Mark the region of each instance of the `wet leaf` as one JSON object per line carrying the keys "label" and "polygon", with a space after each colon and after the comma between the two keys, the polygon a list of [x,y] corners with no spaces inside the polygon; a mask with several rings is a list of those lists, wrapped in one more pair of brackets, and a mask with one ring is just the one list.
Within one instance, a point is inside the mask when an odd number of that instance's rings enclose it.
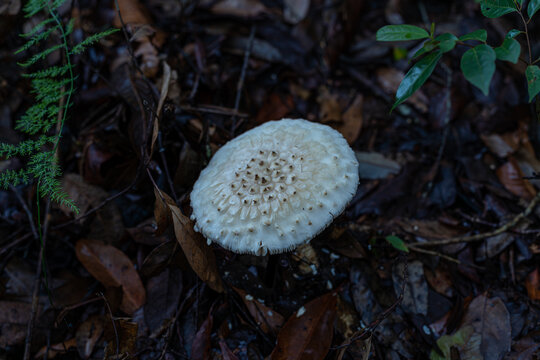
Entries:
{"label": "wet leaf", "polygon": [[183,286],[182,277],[182,272],[178,269],[165,269],[162,273],[149,279],[146,286],[147,292],[147,301],[144,308],[144,315],[145,321],[152,334],[163,325],[165,321],[174,317],[182,291]]}
{"label": "wet leaf", "polygon": [[536,65],[529,65],[527,68],[525,73],[527,81],[528,87],[529,98],[529,102],[532,102],[533,98],[540,92],[540,68]]}
{"label": "wet leaf", "polygon": [[482,0],[481,5],[481,10],[483,15],[489,18],[496,18],[504,15],[509,13],[517,11],[516,6],[512,0]]}
{"label": "wet leaf", "polygon": [[535,196],[536,192],[535,190],[528,180],[523,178],[524,176],[520,169],[518,164],[513,158],[509,158],[509,160],[498,168],[496,172],[497,176],[506,189],[513,194],[526,200],[530,200]]}
{"label": "wet leaf", "polygon": [[238,293],[252,317],[263,332],[268,333],[277,333],[283,324],[285,320],[282,315],[278,313],[269,307],[263,304],[250,295],[245,291],[239,288],[233,287],[234,290]]}
{"label": "wet leaf", "polygon": [[80,325],[77,329],[75,337],[77,349],[80,357],[84,359],[88,359],[91,355],[93,351],[96,344],[100,338],[103,333],[104,329],[104,318],[99,315],[95,315],[90,317]]}
{"label": "wet leaf", "polygon": [[382,154],[374,152],[359,152],[355,152],[359,165],[359,170],[360,178],[369,179],[383,179],[393,174],[394,175],[399,173],[401,169],[401,165],[395,161],[387,158]]}
{"label": "wet leaf", "polygon": [[[428,286],[424,275],[423,266],[420,261],[413,261],[408,264],[408,273],[406,277],[407,283],[406,283],[404,296],[400,306],[404,309],[404,311],[410,314],[418,314],[427,315],[428,307]],[[402,286],[405,268],[405,264],[402,262],[398,262],[394,268],[392,275],[394,287],[394,292],[398,298],[402,290]]]}
{"label": "wet leaf", "polygon": [[278,335],[277,344],[270,356],[271,360],[277,360],[284,359],[291,360],[324,359],[332,342],[334,322],[336,315],[337,293],[328,293],[307,303],[290,316]]}
{"label": "wet leaf", "polygon": [[210,348],[211,344],[210,339],[213,323],[213,314],[212,316],[213,306],[209,312],[206,318],[195,335],[192,345],[192,350],[191,360],[203,360],[210,359]]}
{"label": "wet leaf", "polygon": [[499,297],[490,298],[480,295],[473,299],[469,306],[464,318],[462,327],[470,325],[474,328],[474,332],[480,336],[481,341],[480,350],[485,360],[495,360],[503,358],[506,353],[510,351],[511,341],[512,337],[511,335],[512,331],[509,314],[503,301]]}
{"label": "wet leaf", "polygon": [[130,315],[145,303],[146,297],[144,288],[140,278],[131,261],[122,251],[112,246],[96,240],[80,239],[76,244],[76,256],[90,274],[107,287],[121,287],[123,293],[120,309]]}
{"label": "wet leaf", "polygon": [[224,292],[223,284],[217,268],[216,260],[213,252],[200,234],[195,232],[193,228],[193,224],[190,219],[183,215],[178,207],[174,205],[169,205],[172,215],[176,239],[180,244],[188,261],[195,273],[215,291],[220,292]]}

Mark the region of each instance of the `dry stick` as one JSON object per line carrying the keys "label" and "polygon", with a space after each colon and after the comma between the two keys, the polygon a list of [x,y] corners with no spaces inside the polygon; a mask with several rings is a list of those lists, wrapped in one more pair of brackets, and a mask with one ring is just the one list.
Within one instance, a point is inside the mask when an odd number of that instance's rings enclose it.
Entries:
{"label": "dry stick", "polygon": [[455,263],[457,264],[461,264],[461,261],[452,257],[446,255],[435,251],[414,247],[409,246],[408,248],[412,251],[429,255],[441,257],[442,258]]}
{"label": "dry stick", "polygon": [[35,322],[35,320],[38,308],[39,298],[39,291],[41,283],[41,277],[43,261],[47,238],[47,230],[49,222],[48,214],[50,206],[50,199],[47,200],[45,215],[45,222],[43,225],[43,233],[41,246],[37,264],[32,297],[32,303],[31,310],[30,319],[27,325],[27,330],[26,334],[24,355],[23,360],[29,360],[30,358],[31,344]]}
{"label": "dry stick", "polygon": [[233,137],[237,126],[236,121],[236,114],[238,111],[240,103],[243,86],[248,65],[248,62],[250,57],[255,35],[256,26],[252,25],[249,39],[246,47],[243,64],[239,80],[237,84],[237,89],[235,101],[234,114],[232,118],[231,136]]}
{"label": "dry stick", "polygon": [[534,197],[525,210],[516,216],[510,221],[493,231],[488,232],[469,236],[462,236],[450,238],[449,239],[437,240],[426,242],[418,242],[407,244],[408,248],[415,250],[421,247],[427,247],[454,244],[466,242],[472,242],[482,240],[486,238],[495,236],[507,231],[518,224],[521,220],[530,215],[533,210],[536,206],[540,200],[540,193],[539,191],[535,197]]}
{"label": "dry stick", "polygon": [[108,311],[112,324],[115,335],[116,345],[116,358],[119,359],[119,338],[114,318],[108,301],[102,292],[98,292],[97,294],[104,302]]}

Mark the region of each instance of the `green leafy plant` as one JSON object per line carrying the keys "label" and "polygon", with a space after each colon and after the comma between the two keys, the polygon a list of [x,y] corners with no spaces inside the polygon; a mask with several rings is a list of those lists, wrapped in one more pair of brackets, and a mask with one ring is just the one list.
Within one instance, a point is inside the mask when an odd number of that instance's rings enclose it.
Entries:
{"label": "green leafy plant", "polygon": [[61,51],[63,59],[63,64],[39,69],[23,75],[31,81],[31,91],[35,98],[35,102],[16,123],[16,129],[28,135],[28,139],[16,144],[0,143],[0,158],[8,159],[15,156],[28,158],[26,167],[18,170],[6,170],[0,174],[0,187],[5,188],[11,185],[27,184],[37,180],[37,192],[42,197],[49,197],[53,200],[68,207],[77,214],[78,208],[62,189],[60,181],[61,171],[56,155],[64,124],[67,118],[69,109],[72,104],[71,99],[75,90],[75,78],[72,56],[83,52],[89,46],[117,30],[113,29],[95,34],[73,46],[69,46],[69,36],[74,28],[73,18],[65,25],[58,14],[58,9],[66,0],[29,0],[23,9],[27,18],[43,12],[47,15],[45,19],[36,25],[27,33],[21,35],[27,41],[16,53],[30,51],[46,43],[48,47],[37,52],[19,65],[25,68],[37,68],[52,52]]}
{"label": "green leafy plant", "polygon": [[[422,47],[411,57],[415,59],[422,58],[415,63],[407,73],[398,88],[392,110],[407,99],[425,83],[444,54],[454,49],[456,45],[471,47],[462,56],[460,66],[464,77],[472,84],[481,90],[486,96],[489,92],[489,88],[495,69],[496,60],[507,61],[515,64],[520,59],[527,64],[525,75],[528,85],[529,103],[540,91],[540,69],[537,64],[540,59],[532,60],[532,51],[529,37],[528,24],[540,8],[540,0],[530,0],[525,8],[523,0],[480,0],[481,13],[488,18],[495,18],[512,13],[517,13],[522,21],[523,25],[523,30],[512,29],[508,31],[502,43],[497,48],[487,44],[487,31],[483,29],[477,30],[459,37],[450,33],[445,33],[435,36],[435,24],[432,24],[429,32],[422,28],[411,25],[388,25],[379,29],[376,34],[377,41],[405,41],[426,39]],[[521,45],[515,38],[522,35],[525,37],[528,51],[528,59],[521,59]]]}

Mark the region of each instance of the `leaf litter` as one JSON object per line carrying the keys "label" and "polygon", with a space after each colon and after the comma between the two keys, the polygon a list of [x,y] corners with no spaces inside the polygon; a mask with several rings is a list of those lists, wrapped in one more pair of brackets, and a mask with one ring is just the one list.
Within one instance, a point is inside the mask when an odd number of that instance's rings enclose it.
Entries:
{"label": "leaf litter", "polygon": [[[160,359],[385,359],[454,358],[468,359],[535,358],[540,352],[539,299],[540,207],[524,212],[539,190],[539,137],[524,85],[512,67],[497,66],[489,97],[470,87],[459,74],[460,54],[449,53],[446,69],[438,66],[421,90],[389,115],[396,89],[410,66],[407,56],[417,49],[374,41],[377,29],[387,24],[436,22],[438,28],[468,33],[485,26],[477,3],[429,1],[417,7],[404,0],[381,1],[267,0],[218,1],[119,0],[121,22],[114,4],[98,7],[74,2],[61,11],[62,20],[78,15],[71,41],[123,22],[126,30],[101,40],[86,56],[76,59],[77,95],[63,134],[58,156],[65,172],[62,186],[82,211],[76,216],[63,207],[39,205],[46,236],[43,269],[37,269],[40,244],[30,229],[29,217],[37,218],[35,186],[19,186],[20,200],[12,190],[0,191],[0,357],[111,359],[121,358]],[[202,169],[221,145],[253,127],[282,117],[301,118],[331,125],[352,145],[361,165],[359,190],[343,215],[304,248],[272,258],[235,254],[214,244],[209,246],[190,221],[189,192]],[[14,123],[27,106],[27,83],[16,68],[14,57],[6,56],[0,68],[1,138],[16,142]],[[19,31],[33,25],[20,15],[20,3],[0,7],[0,43],[7,54],[20,47]],[[428,242],[479,236],[501,228],[505,231],[478,239],[431,247]],[[25,159],[0,160],[0,169],[19,168]],[[502,40],[497,25],[487,30],[490,41]],[[25,339],[32,315],[35,323],[31,339]],[[526,214],[510,227],[503,227],[520,214]],[[36,274],[43,280],[34,293]],[[50,64],[62,60],[57,56],[50,56]],[[538,30],[534,20],[529,31]]]}

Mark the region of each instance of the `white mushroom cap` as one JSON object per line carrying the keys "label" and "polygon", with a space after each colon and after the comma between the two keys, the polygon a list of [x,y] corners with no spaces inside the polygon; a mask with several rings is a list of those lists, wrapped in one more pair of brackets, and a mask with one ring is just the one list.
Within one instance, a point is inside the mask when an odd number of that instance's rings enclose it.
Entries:
{"label": "white mushroom cap", "polygon": [[202,172],[191,193],[192,219],[196,221],[195,229],[203,234],[207,239],[238,253],[252,253],[258,255],[288,251],[310,240],[327,227],[344,209],[356,192],[358,184],[358,163],[354,153],[342,135],[328,126],[301,119],[284,119],[279,121],[272,121],[248,131],[227,143],[216,152],[209,164]]}

